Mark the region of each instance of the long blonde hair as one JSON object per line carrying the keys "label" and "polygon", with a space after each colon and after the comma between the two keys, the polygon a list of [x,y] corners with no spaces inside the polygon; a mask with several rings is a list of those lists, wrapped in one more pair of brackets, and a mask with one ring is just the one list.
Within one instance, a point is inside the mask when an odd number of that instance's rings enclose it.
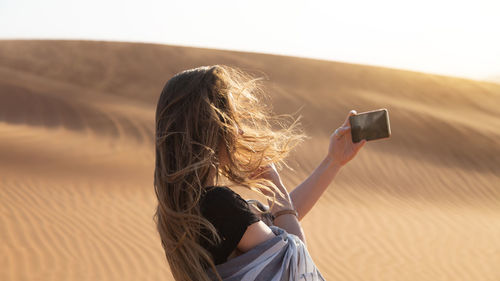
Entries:
{"label": "long blonde hair", "polygon": [[[263,194],[261,190],[271,191],[272,181],[249,177],[268,164],[275,163],[279,169],[283,164],[290,168],[285,160],[290,151],[306,138],[300,127],[299,119],[287,114],[273,115],[270,107],[263,102],[267,96],[260,85],[261,78],[256,78],[236,68],[220,65],[195,68],[178,73],[167,82],[159,98],[156,110],[156,156],[154,176],[154,187],[158,202],[154,218],[171,271],[175,279],[179,281],[197,280],[206,281],[210,280],[206,270],[212,269],[220,280],[210,253],[199,244],[203,227],[209,231],[211,237],[203,237],[214,243],[219,243],[220,239],[214,226],[201,215],[198,203],[205,183],[209,180],[209,172],[214,168],[217,181],[220,174],[235,184]],[[223,167],[219,164],[219,147],[225,148],[228,161]],[[242,135],[237,129],[244,131]]]}

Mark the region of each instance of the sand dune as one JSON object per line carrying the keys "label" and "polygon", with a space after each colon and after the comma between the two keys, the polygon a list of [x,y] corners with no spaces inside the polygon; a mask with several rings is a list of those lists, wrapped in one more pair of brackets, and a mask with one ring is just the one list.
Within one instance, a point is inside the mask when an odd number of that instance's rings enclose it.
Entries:
{"label": "sand dune", "polygon": [[0,247],[0,280],[172,280],[152,219],[155,203],[153,187],[154,151],[154,110],[163,84],[176,72],[199,65],[228,64],[266,77],[274,108],[277,113],[293,113],[302,106],[303,125],[310,138],[294,152],[290,160],[295,171],[282,171],[282,178],[289,189],[300,183],[319,163],[327,150],[329,134],[341,124],[350,108],[360,112],[385,107],[390,111],[392,139],[368,143],[354,160],[342,169],[323,197],[303,221],[310,252],[326,280],[500,280],[500,85],[492,83],[385,68],[289,57],[150,44],[84,41],[20,40],[0,41],[0,236],[4,241]]}

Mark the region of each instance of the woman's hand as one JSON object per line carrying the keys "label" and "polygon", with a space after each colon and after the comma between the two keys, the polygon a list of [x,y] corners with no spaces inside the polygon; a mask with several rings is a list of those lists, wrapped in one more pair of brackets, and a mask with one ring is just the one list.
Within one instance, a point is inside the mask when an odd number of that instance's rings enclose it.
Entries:
{"label": "woman's hand", "polygon": [[348,115],[345,121],[341,127],[337,128],[336,132],[332,133],[330,137],[330,143],[328,153],[328,157],[332,159],[333,163],[340,166],[344,165],[352,159],[363,146],[367,141],[364,139],[356,144],[352,142],[351,132],[351,128],[349,120],[349,116],[355,115],[358,113],[354,110],[351,110]]}
{"label": "woman's hand", "polygon": [[[276,186],[278,190],[274,189],[275,194],[276,198],[276,202],[281,204],[282,206],[278,204],[274,204],[273,208],[271,209],[271,213],[275,213],[280,210],[287,209],[293,209],[293,205],[289,194],[287,190],[283,184],[274,164],[273,162],[267,166],[260,168],[255,175],[250,178],[257,177],[262,178],[272,181]],[[260,190],[267,196],[274,196],[267,190]],[[273,201],[268,200],[269,207]]]}
{"label": "woman's hand", "polygon": [[[273,215],[282,210],[295,210],[294,206],[290,196],[287,190],[284,186],[274,164],[272,163],[262,168],[257,171],[257,177],[266,179],[271,181],[276,187],[274,191],[276,196],[276,201],[270,211]],[[297,217],[292,214],[283,214],[274,218],[273,225],[281,228],[287,231],[288,233],[296,235],[305,245],[306,241],[304,232]],[[261,191],[268,196],[273,196],[265,189]],[[268,204],[272,206],[272,201],[268,199]]]}

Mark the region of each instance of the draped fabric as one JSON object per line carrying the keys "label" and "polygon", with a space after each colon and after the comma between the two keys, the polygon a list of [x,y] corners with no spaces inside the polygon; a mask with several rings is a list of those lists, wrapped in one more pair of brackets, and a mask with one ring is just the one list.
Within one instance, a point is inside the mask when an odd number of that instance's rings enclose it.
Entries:
{"label": "draped fabric", "polygon": [[[224,263],[216,266],[218,272],[224,281],[251,281],[255,280],[262,281],[293,281],[297,280],[304,281],[323,281],[325,280],[315,265],[304,244],[296,235],[290,234],[278,227],[274,226],[270,226],[271,230],[275,233],[276,237],[263,242],[244,254],[231,259]],[[209,271],[213,280],[217,280],[213,271]]]}

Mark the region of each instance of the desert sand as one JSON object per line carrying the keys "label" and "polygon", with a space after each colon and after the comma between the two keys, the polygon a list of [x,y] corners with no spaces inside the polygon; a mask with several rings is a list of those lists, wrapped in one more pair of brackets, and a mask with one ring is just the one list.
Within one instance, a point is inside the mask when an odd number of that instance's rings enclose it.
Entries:
{"label": "desert sand", "polygon": [[154,116],[157,99],[166,81],[176,72],[201,65],[228,64],[264,77],[275,113],[294,113],[302,106],[303,126],[310,138],[293,152],[289,162],[295,171],[281,170],[282,179],[289,190],[303,181],[326,155],[329,135],[342,123],[349,110],[366,111],[381,108],[389,109],[392,138],[367,143],[355,158],[342,169],[315,207],[302,221],[311,255],[327,280],[431,280],[500,281],[500,84],[378,67],[282,56],[138,43],[87,41],[32,40],[2,40],[0,46],[0,280],[10,281],[45,280],[65,281],[70,280],[173,280],[152,218],[156,202],[153,187],[154,153]]}

